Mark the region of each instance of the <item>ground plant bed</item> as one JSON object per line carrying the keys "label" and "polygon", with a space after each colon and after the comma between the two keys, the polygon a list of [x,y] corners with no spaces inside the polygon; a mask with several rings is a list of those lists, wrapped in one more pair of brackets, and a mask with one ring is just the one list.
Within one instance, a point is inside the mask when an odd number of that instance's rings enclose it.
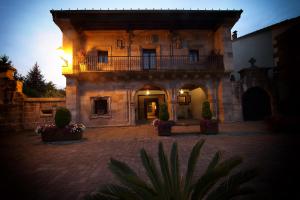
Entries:
{"label": "ground plant bed", "polygon": [[156,127],[157,134],[160,136],[169,136],[171,135],[172,123],[171,125],[168,121],[166,122],[161,121],[160,123],[162,123]]}
{"label": "ground plant bed", "polygon": [[155,121],[154,119],[153,125],[155,128],[155,132],[156,130],[157,135],[162,136],[171,136],[172,130],[172,125],[173,127],[175,123],[172,121],[164,121],[156,119]]}
{"label": "ground plant bed", "polygon": [[42,141],[46,142],[63,141],[74,140],[78,140],[82,139],[82,132],[74,134],[69,132],[68,130],[58,128],[50,131],[45,132],[41,134],[42,140]]}
{"label": "ground plant bed", "polygon": [[49,124],[47,125],[39,126],[36,131],[37,133],[41,135],[41,138],[43,142],[48,142],[63,141],[76,140],[80,140],[82,139],[83,131],[85,128],[83,124],[70,124],[63,128],[59,128],[57,127],[53,124]]}
{"label": "ground plant bed", "polygon": [[209,101],[204,101],[202,105],[202,118],[204,118],[200,120],[200,132],[203,134],[218,134],[219,130],[218,120],[217,119],[212,117],[212,112],[211,110]]}
{"label": "ground plant bed", "polygon": [[200,132],[204,134],[218,134],[219,130],[218,122],[217,120],[213,120],[203,119],[204,120],[200,120]]}

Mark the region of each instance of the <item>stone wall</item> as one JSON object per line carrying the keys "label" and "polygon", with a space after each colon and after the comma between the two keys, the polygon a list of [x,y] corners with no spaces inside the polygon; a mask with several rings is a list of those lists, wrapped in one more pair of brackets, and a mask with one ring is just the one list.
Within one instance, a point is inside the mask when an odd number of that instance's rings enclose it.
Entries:
{"label": "stone wall", "polygon": [[27,98],[21,93],[15,93],[14,96],[13,102],[6,104],[0,104],[0,132],[18,131],[23,129],[30,130],[35,129],[37,125],[45,123],[53,123],[55,114],[56,107],[65,107],[65,98]]}
{"label": "stone wall", "polygon": [[13,96],[13,97],[12,101],[4,103],[0,103],[0,132],[11,131],[17,131],[22,129],[23,127],[23,120],[22,116],[23,106],[24,95],[22,93],[16,92],[12,92]]}
{"label": "stone wall", "polygon": [[57,107],[65,107],[65,98],[26,98],[24,99],[23,108],[23,114],[22,118],[23,120],[22,125],[24,129],[35,129],[37,125],[43,124],[46,123],[53,123],[54,121],[55,112]]}
{"label": "stone wall", "polygon": [[[143,48],[146,49],[156,49],[156,53],[158,56],[163,55],[167,56],[172,55],[188,55],[189,49],[196,49],[199,51],[199,55],[209,55],[214,48],[214,39],[213,31],[209,30],[179,30],[171,32],[168,30],[135,30],[131,32],[121,31],[85,31],[85,41],[76,47],[80,49],[73,49],[77,52],[83,50],[91,55],[97,55],[97,50],[108,51],[109,56],[140,56]],[[122,46],[117,46],[117,41],[123,41]]]}
{"label": "stone wall", "polygon": [[7,71],[0,72],[0,132],[7,133],[11,131],[18,131],[24,129],[35,129],[37,125],[47,122],[53,122],[56,107],[61,106],[65,107],[66,105],[65,98],[28,98],[22,93],[23,83],[22,81],[16,80],[13,78],[12,73],[7,73]]}

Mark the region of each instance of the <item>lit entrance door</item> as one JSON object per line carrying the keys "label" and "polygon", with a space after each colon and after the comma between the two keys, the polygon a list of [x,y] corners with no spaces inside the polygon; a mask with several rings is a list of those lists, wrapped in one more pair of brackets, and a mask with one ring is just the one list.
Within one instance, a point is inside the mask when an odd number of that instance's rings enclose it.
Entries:
{"label": "lit entrance door", "polygon": [[156,69],[156,50],[154,49],[143,49],[143,69],[146,70]]}
{"label": "lit entrance door", "polygon": [[144,102],[144,109],[145,119],[153,119],[158,117],[159,106],[158,102],[158,98],[148,98],[150,99],[145,99]]}

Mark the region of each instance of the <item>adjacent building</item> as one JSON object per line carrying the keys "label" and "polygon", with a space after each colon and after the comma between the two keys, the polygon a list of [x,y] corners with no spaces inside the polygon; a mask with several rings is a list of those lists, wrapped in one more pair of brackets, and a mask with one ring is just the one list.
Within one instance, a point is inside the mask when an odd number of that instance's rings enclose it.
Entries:
{"label": "adjacent building", "polygon": [[299,35],[300,33],[300,16],[283,21],[245,35],[240,37],[234,31],[232,45],[234,57],[233,56],[234,75],[238,85],[240,85],[241,103],[243,111],[243,116],[244,120],[254,120],[263,119],[269,116],[278,114],[289,115],[299,115],[300,109],[298,96],[295,92],[300,83],[298,77],[300,66],[298,51],[300,43]]}

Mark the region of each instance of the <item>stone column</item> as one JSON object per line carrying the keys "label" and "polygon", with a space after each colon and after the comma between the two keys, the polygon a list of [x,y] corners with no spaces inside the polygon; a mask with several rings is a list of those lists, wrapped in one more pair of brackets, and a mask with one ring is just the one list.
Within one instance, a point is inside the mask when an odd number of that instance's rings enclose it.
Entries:
{"label": "stone column", "polygon": [[219,82],[218,89],[218,96],[219,114],[219,120],[222,122],[232,122],[233,120],[233,95],[231,85],[229,78],[229,76],[225,75],[224,75]]}
{"label": "stone column", "polygon": [[242,108],[241,102],[242,98],[241,93],[241,87],[240,82],[235,81],[237,82],[231,82],[232,88],[232,94],[233,112],[233,121],[243,121]]}
{"label": "stone column", "polygon": [[[13,79],[10,79],[8,76],[10,75],[3,71],[0,75],[2,75],[2,77],[0,77],[0,133],[6,131],[17,131],[22,129],[23,127],[24,102],[25,97],[21,89],[23,88],[18,88],[18,86],[22,87],[22,85],[18,85],[18,81]],[[23,84],[20,81],[19,84]],[[6,78],[1,78],[4,77]]]}
{"label": "stone column", "polygon": [[212,105],[214,112],[214,116],[218,119],[219,119],[219,115],[218,104],[217,105],[218,100],[217,89],[218,84],[218,80],[216,79],[214,79],[212,85],[211,89],[212,91]]}
{"label": "stone column", "polygon": [[171,88],[173,89],[170,89],[168,93],[169,93],[169,96],[168,103],[170,106],[169,110],[170,112],[170,120],[172,120],[176,122],[177,120],[177,101],[176,88]]}
{"label": "stone column", "polygon": [[70,110],[72,117],[72,122],[76,122],[80,121],[79,112],[80,114],[79,105],[79,98],[78,89],[79,91],[78,84],[78,80],[73,78],[68,78],[67,76],[66,81],[66,107]]}
{"label": "stone column", "polygon": [[129,89],[128,91],[129,99],[129,109],[128,107],[129,111],[128,110],[129,114],[129,125],[133,125],[132,126],[136,125],[135,116],[135,105],[134,98],[132,90]]}
{"label": "stone column", "polygon": [[234,71],[233,70],[233,58],[232,45],[230,27],[228,26],[222,26],[216,30],[214,37],[214,48],[222,55],[223,55],[224,68],[226,72]]}

